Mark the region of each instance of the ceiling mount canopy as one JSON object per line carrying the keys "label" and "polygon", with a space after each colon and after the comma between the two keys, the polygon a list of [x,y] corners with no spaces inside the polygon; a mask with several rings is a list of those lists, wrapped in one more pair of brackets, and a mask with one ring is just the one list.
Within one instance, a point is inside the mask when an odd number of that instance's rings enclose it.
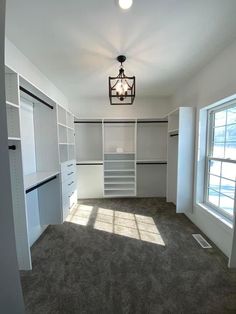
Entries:
{"label": "ceiling mount canopy", "polygon": [[135,97],[135,76],[129,77],[125,75],[124,71],[123,64],[126,60],[126,56],[122,55],[117,56],[117,61],[120,62],[120,66],[119,73],[116,77],[109,77],[109,94],[110,104],[113,105],[132,105],[134,101]]}

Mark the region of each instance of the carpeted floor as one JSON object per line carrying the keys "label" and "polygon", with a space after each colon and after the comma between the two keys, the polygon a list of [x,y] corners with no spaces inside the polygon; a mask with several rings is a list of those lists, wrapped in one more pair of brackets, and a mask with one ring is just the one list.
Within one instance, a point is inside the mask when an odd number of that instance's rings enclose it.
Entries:
{"label": "carpeted floor", "polygon": [[173,313],[177,314],[212,313],[236,313],[236,271],[228,270],[226,257],[216,248],[208,249],[202,249],[193,238],[191,234],[201,232],[182,214],[176,214],[173,205],[166,203],[164,199],[150,198],[152,199],[123,199],[87,200],[81,201],[78,207],[63,225],[50,226],[43,235],[32,248],[33,270],[29,272],[21,272],[21,277],[27,314],[55,314],[86,313],[111,314],[115,313],[146,314]]}

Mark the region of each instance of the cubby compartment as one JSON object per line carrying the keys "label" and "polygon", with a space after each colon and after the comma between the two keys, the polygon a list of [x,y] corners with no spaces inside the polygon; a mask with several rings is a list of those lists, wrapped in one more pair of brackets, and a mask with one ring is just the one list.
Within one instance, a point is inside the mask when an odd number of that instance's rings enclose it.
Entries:
{"label": "cubby compartment", "polygon": [[66,162],[68,159],[68,149],[67,144],[59,144],[59,149],[60,159],[60,163]]}
{"label": "cubby compartment", "polygon": [[7,67],[5,67],[5,86],[6,98],[6,102],[14,106],[20,107],[19,106],[19,88],[18,90],[19,82],[19,78],[18,74],[13,71]]}
{"label": "cubby compartment", "polygon": [[60,106],[58,104],[57,106],[58,122],[58,123],[63,125],[65,126],[67,125],[67,121],[66,110]]}
{"label": "cubby compartment", "polygon": [[74,144],[75,143],[74,130],[72,129],[67,129],[67,134],[68,144]]}
{"label": "cubby compartment", "polygon": [[67,128],[61,125],[58,125],[59,137],[59,143],[62,143],[66,144],[67,142]]}
{"label": "cubby compartment", "polygon": [[13,139],[18,140],[20,139],[20,119],[19,108],[11,105],[12,104],[7,103],[6,105],[7,117],[8,136],[9,139]]}
{"label": "cubby compartment", "polygon": [[75,158],[75,147],[73,143],[72,145],[68,145],[68,160],[74,160]]}
{"label": "cubby compartment", "polygon": [[67,118],[67,123],[66,124],[68,128],[74,129],[74,117],[71,113],[67,112],[66,114]]}

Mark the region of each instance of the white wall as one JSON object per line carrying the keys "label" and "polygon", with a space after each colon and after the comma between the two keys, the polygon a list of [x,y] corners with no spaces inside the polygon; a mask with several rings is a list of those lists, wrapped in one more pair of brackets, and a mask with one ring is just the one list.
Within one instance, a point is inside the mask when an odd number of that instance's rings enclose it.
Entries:
{"label": "white wall", "polygon": [[171,102],[169,97],[151,98],[146,97],[142,98],[137,95],[133,105],[115,106],[110,105],[108,94],[106,98],[89,98],[74,100],[70,100],[71,111],[75,113],[79,118],[148,118],[161,117],[169,112],[171,107]]}
{"label": "white wall", "polygon": [[29,81],[39,89],[53,100],[68,109],[68,100],[64,95],[36,66],[24,55],[22,53],[16,46],[6,38],[5,41],[5,64],[12,69],[17,72],[27,80]]}
{"label": "white wall", "polygon": [[[190,80],[181,86],[176,92],[172,99],[172,109],[181,106],[192,106],[197,108],[198,116],[200,109],[211,104],[236,93],[236,64],[235,60],[236,52],[236,41],[223,51]],[[228,227],[210,214],[197,205],[195,205],[192,214],[188,214],[188,216],[212,241],[228,256],[230,255],[232,238],[232,229]],[[196,139],[196,157],[197,155],[198,122],[197,120]],[[196,174],[195,176],[195,184],[196,182]]]}

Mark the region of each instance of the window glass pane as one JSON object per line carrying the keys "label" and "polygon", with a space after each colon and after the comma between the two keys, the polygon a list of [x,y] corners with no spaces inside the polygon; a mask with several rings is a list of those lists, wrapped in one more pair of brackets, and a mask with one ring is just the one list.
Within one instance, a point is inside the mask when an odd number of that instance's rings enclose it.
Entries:
{"label": "window glass pane", "polygon": [[236,160],[236,142],[232,142],[230,143],[226,143],[225,150],[225,158],[228,158]]}
{"label": "window glass pane", "polygon": [[226,110],[222,111],[220,111],[215,113],[215,121],[214,125],[217,126],[222,126],[226,124]]}
{"label": "window glass pane", "polygon": [[226,129],[226,141],[228,142],[232,142],[232,141],[236,142],[236,124],[231,124],[233,125],[228,125]]}
{"label": "window glass pane", "polygon": [[220,188],[220,177],[214,176],[215,175],[210,175],[209,182],[209,188],[213,189],[219,192]]}
{"label": "window glass pane", "polygon": [[231,180],[236,180],[236,164],[224,162],[222,164],[222,177],[227,178]]}
{"label": "window glass pane", "polygon": [[227,124],[236,123],[236,107],[232,108],[231,108],[227,110]]}
{"label": "window glass pane", "polygon": [[230,197],[225,196],[221,194],[220,197],[220,208],[221,208],[225,211],[231,216],[233,216],[234,206],[234,200],[229,198]]}
{"label": "window glass pane", "polygon": [[211,160],[210,159],[209,164],[210,173],[216,175],[220,176],[221,172],[221,162],[219,161],[215,161]]}
{"label": "window glass pane", "polygon": [[216,143],[221,143],[225,141],[225,126],[221,127],[218,127],[214,129],[214,137],[213,141]]}
{"label": "window glass pane", "polygon": [[225,148],[224,146],[226,145],[223,143],[214,143],[213,145],[213,149],[212,156],[215,157],[220,158],[224,158]]}
{"label": "window glass pane", "polygon": [[209,189],[208,190],[208,198],[209,202],[215,205],[215,206],[219,206],[219,193],[213,190]]}
{"label": "window glass pane", "polygon": [[221,185],[220,192],[232,198],[234,198],[235,192],[235,182],[233,181],[228,180],[224,179],[221,179]]}

